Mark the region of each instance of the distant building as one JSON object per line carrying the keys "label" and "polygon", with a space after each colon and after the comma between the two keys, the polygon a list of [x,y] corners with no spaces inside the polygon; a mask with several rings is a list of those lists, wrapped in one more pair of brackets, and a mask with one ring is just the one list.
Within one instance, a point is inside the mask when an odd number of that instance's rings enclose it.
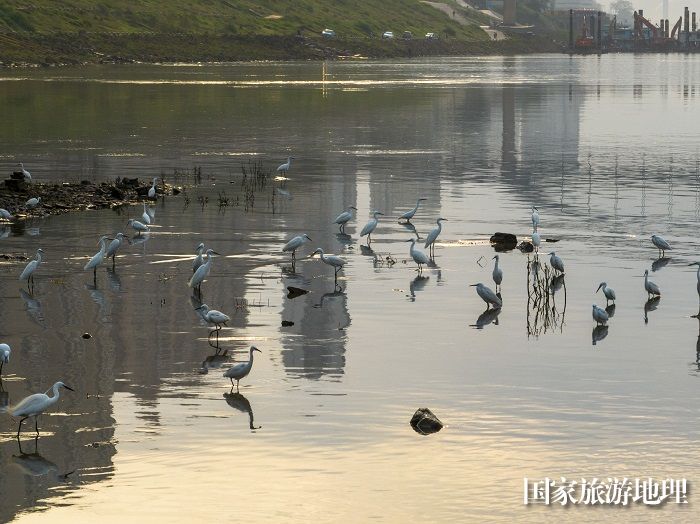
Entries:
{"label": "distant building", "polygon": [[601,10],[601,5],[594,0],[553,0],[553,11],[568,11],[571,9],[582,9]]}

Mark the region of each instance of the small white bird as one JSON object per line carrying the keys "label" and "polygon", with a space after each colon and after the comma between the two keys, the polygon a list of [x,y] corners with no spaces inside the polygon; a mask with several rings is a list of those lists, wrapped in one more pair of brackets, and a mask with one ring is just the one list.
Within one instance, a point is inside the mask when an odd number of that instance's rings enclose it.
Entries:
{"label": "small white bird", "polygon": [[283,252],[292,252],[292,261],[296,260],[295,259],[295,254],[296,250],[306,243],[312,240],[306,233],[302,235],[294,237],[285,244],[282,249]]}
{"label": "small white bird", "polygon": [[496,285],[496,291],[498,291],[503,279],[503,272],[499,265],[499,255],[495,255],[493,258],[495,261],[494,270],[493,268],[492,276],[493,280]]}
{"label": "small white bird", "polygon": [[368,236],[367,245],[371,244],[371,234],[376,228],[378,224],[378,215],[385,215],[378,211],[373,211],[373,218],[371,218],[363,228],[360,235],[361,237]]}
{"label": "small white bird", "polygon": [[221,325],[225,325],[230,320],[229,316],[217,310],[210,310],[207,304],[202,304],[202,305],[194,309],[201,310],[202,318],[207,322],[214,325],[217,332],[221,329]]}
{"label": "small white bird", "polygon": [[102,236],[98,242],[100,249],[86,264],[83,269],[86,270],[93,269],[94,273],[94,277],[96,280],[96,269],[99,265],[103,263],[105,257],[106,245],[108,238],[107,236]]}
{"label": "small white bird", "polygon": [[144,201],[143,206],[143,212],[142,216],[143,222],[144,224],[149,225],[151,224],[151,219],[150,215],[147,210],[146,204]]}
{"label": "small white bird", "polygon": [[538,211],[538,207],[532,206],[532,213],[531,218],[532,222],[533,230],[537,231],[539,223],[540,223],[540,219]]}
{"label": "small white bird", "polygon": [[151,199],[155,199],[156,197],[156,186],[158,178],[154,177],[152,182],[152,186],[148,191],[148,198]]}
{"label": "small white bird", "polygon": [[206,261],[196,270],[191,278],[188,283],[188,287],[201,289],[201,284],[208,275],[209,275],[214,254],[220,255],[212,249],[207,249],[206,254]]}
{"label": "small white bird", "polygon": [[419,198],[417,201],[416,206],[412,209],[406,212],[399,217],[399,220],[403,219],[407,222],[410,222],[410,220],[416,213],[419,207],[421,201],[425,201],[428,199],[424,198]]}
{"label": "small white bird", "polygon": [[432,230],[428,235],[425,242],[424,247],[429,249],[430,256],[434,256],[435,243],[439,235],[441,234],[442,226],[441,222],[449,220],[441,217],[437,219],[437,227]]}
{"label": "small white bird", "polygon": [[149,232],[150,228],[146,225],[134,219],[129,219],[127,223],[127,225],[129,225],[139,234],[136,236],[140,236],[142,232]]}
{"label": "small white bird", "polygon": [[42,261],[43,249],[38,249],[36,253],[36,258],[28,263],[25,268],[20,275],[19,280],[27,280],[29,286],[30,280],[33,285],[34,280],[34,273]]}
{"label": "small white bird", "polygon": [[494,291],[489,288],[482,283],[478,283],[470,285],[472,287],[476,287],[477,294],[487,303],[487,310],[492,304],[496,308],[502,308],[502,301],[497,295]]}
{"label": "small white bird", "polygon": [[649,298],[652,296],[660,296],[661,294],[659,286],[653,282],[648,279],[648,275],[649,271],[645,269],[645,275],[644,286]]}
{"label": "small white bird", "polygon": [[337,256],[331,255],[325,255],[324,251],[320,248],[318,248],[308,257],[311,258],[315,256],[313,255],[319,254],[322,262],[334,268],[336,281],[337,281],[337,275],[340,270],[345,265],[345,260]]}
{"label": "small white bird", "polygon": [[662,237],[658,235],[651,235],[651,241],[655,247],[659,250],[659,256],[661,257],[665,256],[665,251],[668,250],[672,250],[672,249],[668,242]]}
{"label": "small white bird", "polygon": [[10,212],[3,208],[0,208],[0,218],[4,219],[9,221],[14,219],[14,217]]}
{"label": "small white bird", "polygon": [[148,214],[151,223],[155,223],[155,208],[153,207],[148,206],[147,208],[146,206],[146,213]]}
{"label": "small white bird", "polygon": [[4,364],[9,363],[10,356],[11,352],[11,349],[9,345],[3,342],[0,346],[0,381],[2,376],[2,372]]}
{"label": "small white bird", "polygon": [[537,251],[538,253],[541,242],[541,238],[539,233],[535,230],[532,234],[532,240],[533,248],[534,246],[536,253]]}
{"label": "small white bird", "polygon": [[231,389],[233,389],[233,380],[236,379],[236,386],[237,392],[239,387],[239,381],[250,373],[253,365],[253,354],[255,351],[262,352],[257,348],[251,345],[250,351],[249,362],[241,363],[236,364],[223,373],[223,376],[231,380]]}
{"label": "small white bird", "polygon": [[31,183],[32,179],[30,172],[25,169],[22,162],[21,163],[20,161],[19,166],[23,175],[25,182]]}
{"label": "small white bird", "polygon": [[291,164],[291,161],[295,158],[291,156],[287,157],[287,162],[282,164],[277,167],[277,172],[280,173],[287,174],[290,168]]}
{"label": "small white bird", "polygon": [[33,197],[26,201],[25,206],[26,208],[31,209],[35,208],[41,202],[41,198],[39,197]]}
{"label": "small white bird", "polygon": [[115,257],[118,250],[122,247],[124,240],[128,241],[128,237],[122,233],[120,231],[111,242],[108,246],[104,256],[105,259],[109,259],[111,257],[113,261],[113,268],[115,263]]}
{"label": "small white bird", "polygon": [[205,247],[205,243],[200,243],[195,249],[196,255],[192,262],[192,270],[194,274],[197,270],[203,263],[203,254]]}
{"label": "small white bird", "polygon": [[339,225],[339,231],[344,234],[344,229],[346,224],[353,218],[352,210],[357,210],[357,208],[353,206],[348,206],[346,210],[335,218],[334,223]]}
{"label": "small white bird", "polygon": [[605,324],[609,320],[609,316],[607,312],[602,308],[599,307],[593,303],[592,308],[592,316],[598,325]]}
{"label": "small white bird", "polygon": [[406,242],[411,242],[410,251],[410,255],[417,264],[418,266],[418,272],[421,273],[422,271],[422,265],[426,265],[430,263],[430,259],[426,254],[415,247],[416,240],[413,238]]}
{"label": "small white bird", "polygon": [[554,253],[556,252],[551,252],[550,255],[550,263],[554,270],[560,273],[564,273],[564,264],[561,258]]}
{"label": "small white bird", "polygon": [[[38,427],[38,416],[58,401],[60,396],[58,389],[62,387],[74,392],[74,390],[60,381],[54,384],[52,388],[45,393],[36,393],[25,398],[9,410],[14,417],[22,417],[19,423],[17,438],[19,438],[21,430],[22,424],[28,417],[34,417],[35,421],[35,427],[37,435],[39,434]],[[48,393],[53,389],[53,396],[49,398]]]}
{"label": "small white bird", "polygon": [[614,301],[613,302],[614,304],[616,297],[615,291],[612,288],[608,287],[606,282],[601,282],[597,290],[596,289],[596,294],[599,290],[603,289],[603,293],[606,298],[606,306],[610,300]]}

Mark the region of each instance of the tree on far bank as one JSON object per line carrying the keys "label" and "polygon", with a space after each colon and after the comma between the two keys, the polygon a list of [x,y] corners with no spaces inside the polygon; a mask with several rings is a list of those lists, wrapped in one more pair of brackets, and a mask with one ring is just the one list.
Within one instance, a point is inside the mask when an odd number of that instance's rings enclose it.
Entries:
{"label": "tree on far bank", "polygon": [[615,0],[610,3],[611,12],[617,15],[617,20],[618,24],[623,24],[630,25],[633,23],[633,19],[634,7],[631,1],[627,0]]}

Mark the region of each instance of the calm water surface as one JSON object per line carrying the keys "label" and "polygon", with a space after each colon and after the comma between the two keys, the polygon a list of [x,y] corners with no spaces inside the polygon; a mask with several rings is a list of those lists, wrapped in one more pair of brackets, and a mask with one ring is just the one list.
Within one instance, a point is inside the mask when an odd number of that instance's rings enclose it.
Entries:
{"label": "calm water surface", "polygon": [[[522,477],[686,477],[692,484],[700,480],[698,393],[700,386],[700,327],[693,261],[699,259],[700,192],[697,133],[700,57],[673,56],[609,56],[600,58],[547,56],[390,62],[95,67],[1,72],[0,166],[6,173],[21,159],[38,181],[164,176],[174,183],[173,170],[202,166],[203,183],[189,190],[189,207],[182,196],[159,201],[153,233],[123,251],[114,270],[99,269],[96,288],[82,268],[100,236],[124,229],[128,216],[140,217],[142,207],[68,215],[0,228],[0,252],[32,253],[41,246],[46,254],[31,297],[16,279],[24,264],[0,264],[0,339],[14,348],[0,391],[4,408],[60,379],[74,387],[41,422],[39,442],[28,431],[18,447],[15,419],[0,416],[0,521],[134,521],[154,516],[185,522],[212,520],[345,522],[352,521],[599,521],[604,518],[640,522],[696,521],[700,515],[692,490],[689,505],[652,510],[637,504],[629,510],[522,506]],[[491,281],[490,234],[498,230],[528,236],[531,203],[540,206],[542,236],[561,240],[554,246],[568,268],[565,281],[545,308],[532,301],[532,259],[516,251],[502,254],[504,308],[498,316],[484,315],[484,304],[467,284]],[[221,252],[203,289],[204,302],[233,316],[214,348],[187,289],[193,248],[201,241]],[[296,157],[284,189],[272,184],[257,194],[254,207],[216,205],[220,191],[240,203],[240,164],[256,158],[272,169],[290,153]],[[302,253],[319,246],[348,260],[335,289],[331,270],[316,260],[299,260],[294,271],[278,250],[288,237],[304,232],[314,240]],[[434,266],[417,275],[404,240],[428,234],[438,216],[447,217]],[[650,273],[664,293],[659,303],[647,303],[641,276],[658,258],[647,237],[662,233],[675,247]],[[606,331],[594,331],[590,304],[605,302],[594,290],[603,279],[616,289],[619,303]],[[250,343],[263,349],[236,396],[220,373],[232,362],[246,360]],[[407,425],[414,409],[427,405],[448,425],[440,433],[422,438]],[[373,208],[384,212],[370,251],[361,248],[357,234]],[[357,206],[358,217],[341,237],[330,223],[347,204]],[[420,195],[429,198],[414,219],[415,233],[395,221]],[[311,290],[303,298],[287,299],[287,285]]]}

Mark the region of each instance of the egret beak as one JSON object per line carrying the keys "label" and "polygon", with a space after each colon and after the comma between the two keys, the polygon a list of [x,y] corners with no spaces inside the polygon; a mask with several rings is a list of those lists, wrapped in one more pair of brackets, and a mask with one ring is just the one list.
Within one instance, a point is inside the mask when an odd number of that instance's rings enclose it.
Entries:
{"label": "egret beak", "polygon": [[262,353],[261,350],[260,351],[257,347],[253,346],[251,348],[252,351],[257,351]]}
{"label": "egret beak", "polygon": [[597,289],[596,292],[596,293],[603,287],[602,282]]}
{"label": "egret beak", "polygon": [[217,252],[213,251],[212,252],[212,253],[217,255],[221,256],[221,254]]}
{"label": "egret beak", "polygon": [[350,209],[356,210],[358,209],[354,206],[349,206]]}
{"label": "egret beak", "polygon": [[307,238],[310,242],[311,241],[313,240],[309,237],[308,236],[307,234]]}
{"label": "egret beak", "polygon": [[492,256],[492,259],[496,259],[497,257],[498,256],[494,256],[493,258]]}
{"label": "egret beak", "polygon": [[67,385],[64,384],[63,387],[69,390],[74,392],[75,390]]}
{"label": "egret beak", "polygon": [[202,309],[203,306],[200,306],[193,309],[198,310]]}
{"label": "egret beak", "polygon": [[377,212],[376,214],[384,216],[384,213],[380,212]]}
{"label": "egret beak", "polygon": [[473,284],[469,285],[471,287],[475,287],[479,285],[477,284]]}

